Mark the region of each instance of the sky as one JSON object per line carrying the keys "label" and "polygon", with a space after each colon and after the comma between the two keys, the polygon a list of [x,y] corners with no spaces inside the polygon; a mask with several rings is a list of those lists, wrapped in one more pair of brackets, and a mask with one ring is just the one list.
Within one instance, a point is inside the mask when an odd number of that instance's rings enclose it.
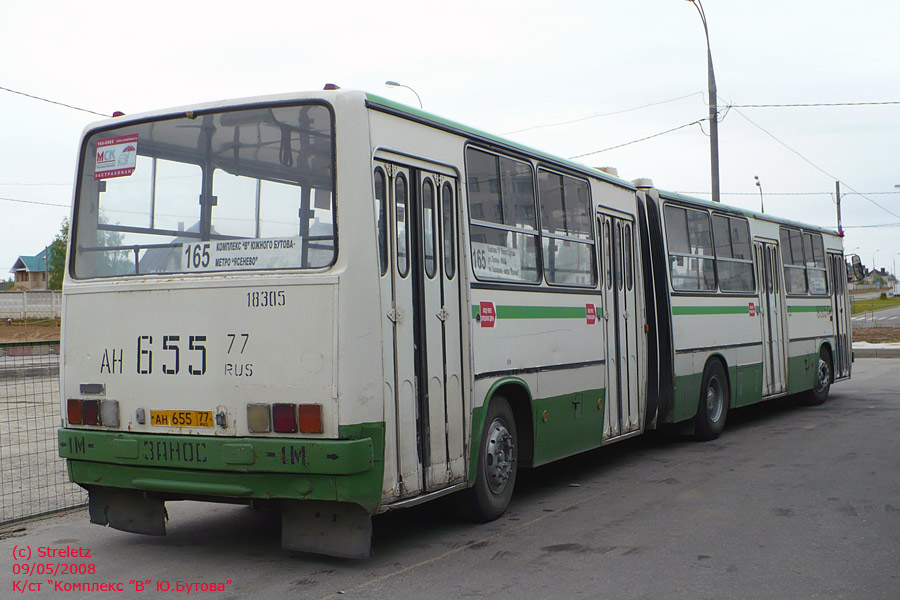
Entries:
{"label": "sky", "polygon": [[[0,179],[0,279],[7,279],[18,255],[37,255],[57,234],[71,204],[79,140],[84,128],[101,116],[20,95],[27,94],[106,115],[118,110],[129,114],[202,102],[322,88],[327,83],[363,90],[416,106],[413,91],[383,85],[388,79],[412,86],[430,112],[590,166],[614,166],[623,179],[651,178],[657,187],[709,199],[710,179],[708,123],[685,125],[707,118],[707,53],[702,21],[694,5],[683,0],[431,2],[424,0],[383,3],[258,0],[232,9],[220,2],[85,3],[55,0],[4,0],[0,9]],[[840,180],[846,253],[858,253],[865,265],[892,270],[900,255],[900,169],[900,3],[877,0],[704,0],[718,91],[720,183],[723,203],[759,211],[762,199],[753,176],[759,176],[766,213],[836,229],[835,180]],[[866,105],[762,108],[745,105],[870,103]]]}

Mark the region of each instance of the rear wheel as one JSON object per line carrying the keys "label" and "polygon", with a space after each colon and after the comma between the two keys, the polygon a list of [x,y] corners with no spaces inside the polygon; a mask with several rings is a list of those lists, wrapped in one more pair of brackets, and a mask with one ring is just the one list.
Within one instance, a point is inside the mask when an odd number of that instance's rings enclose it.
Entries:
{"label": "rear wheel", "polygon": [[833,378],[833,371],[831,354],[828,348],[823,347],[818,358],[815,376],[814,387],[806,392],[801,397],[801,403],[808,406],[821,405],[827,398]]}
{"label": "rear wheel", "polygon": [[705,367],[701,384],[698,410],[695,419],[695,438],[703,441],[716,439],[721,433],[724,428],[727,415],[730,396],[728,384],[724,368],[719,360],[711,360]]}
{"label": "rear wheel", "polygon": [[475,485],[467,491],[469,512],[473,519],[483,522],[494,520],[504,513],[511,499],[517,474],[517,433],[513,413],[505,398],[495,396],[491,401],[485,418],[478,458]]}

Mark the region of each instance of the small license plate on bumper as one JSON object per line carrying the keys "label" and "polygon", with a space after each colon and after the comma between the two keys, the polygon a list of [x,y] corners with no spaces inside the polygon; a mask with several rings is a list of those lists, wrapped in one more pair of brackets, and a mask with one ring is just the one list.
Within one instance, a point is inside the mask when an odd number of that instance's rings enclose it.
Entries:
{"label": "small license plate on bumper", "polygon": [[211,411],[171,410],[151,410],[151,425],[155,426],[176,427],[199,427],[212,428],[214,423],[213,414]]}

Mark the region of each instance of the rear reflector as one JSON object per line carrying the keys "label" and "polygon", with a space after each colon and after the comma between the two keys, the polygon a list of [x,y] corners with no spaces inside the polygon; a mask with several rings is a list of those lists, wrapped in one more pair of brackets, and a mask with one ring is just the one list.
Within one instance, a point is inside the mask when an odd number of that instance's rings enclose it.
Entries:
{"label": "rear reflector", "polygon": [[100,425],[100,404],[99,400],[84,400],[82,404],[82,414],[83,424],[88,425]]}
{"label": "rear reflector", "polygon": [[295,433],[298,431],[297,418],[297,408],[295,404],[285,404],[277,403],[272,405],[272,412],[274,431],[281,433]]}
{"label": "rear reflector", "polygon": [[67,419],[69,424],[83,424],[82,407],[82,400],[70,398],[71,399],[67,399]]}
{"label": "rear reflector", "polygon": [[101,424],[106,427],[119,427],[119,404],[117,400],[100,400],[100,416]]}
{"label": "rear reflector", "polygon": [[268,404],[247,404],[247,420],[249,433],[267,433],[271,431],[271,420],[269,406]]}
{"label": "rear reflector", "polygon": [[322,406],[318,404],[299,404],[299,428],[301,433],[322,433],[324,430],[322,420]]}

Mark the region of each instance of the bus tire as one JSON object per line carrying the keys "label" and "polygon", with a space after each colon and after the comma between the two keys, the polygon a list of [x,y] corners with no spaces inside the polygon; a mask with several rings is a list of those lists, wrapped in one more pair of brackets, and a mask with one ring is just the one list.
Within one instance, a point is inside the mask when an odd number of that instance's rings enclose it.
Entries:
{"label": "bus tire", "polygon": [[808,406],[815,406],[823,404],[828,396],[833,378],[833,371],[831,353],[827,347],[823,347],[820,352],[817,363],[814,385],[812,389],[808,390],[802,394],[800,398],[801,404]]}
{"label": "bus tire", "polygon": [[474,486],[468,490],[467,511],[472,519],[479,522],[488,522],[496,519],[504,513],[510,503],[516,479],[518,454],[516,425],[511,407],[505,397],[493,396],[485,417],[478,457],[476,477]]}
{"label": "bus tire", "polygon": [[701,384],[698,410],[695,419],[694,435],[697,440],[708,441],[718,438],[724,428],[728,410],[730,397],[728,381],[722,363],[715,359],[709,361],[704,370]]}

